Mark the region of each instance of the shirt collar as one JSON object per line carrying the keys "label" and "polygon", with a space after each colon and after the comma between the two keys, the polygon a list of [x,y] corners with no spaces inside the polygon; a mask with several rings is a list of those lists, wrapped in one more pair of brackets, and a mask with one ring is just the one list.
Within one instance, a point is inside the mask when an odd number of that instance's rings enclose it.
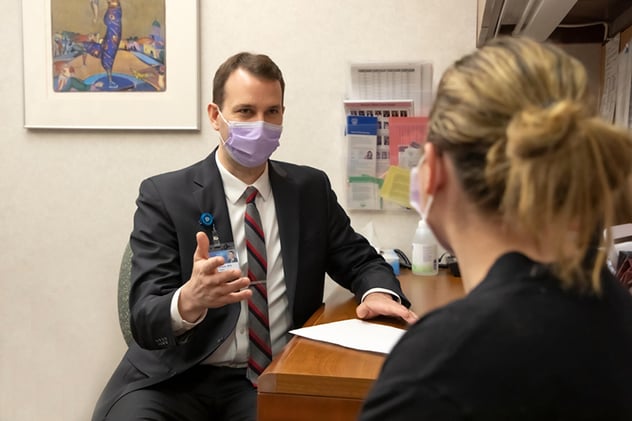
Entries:
{"label": "shirt collar", "polygon": [[535,283],[534,279],[550,279],[547,282],[554,276],[547,265],[532,260],[520,252],[507,252],[499,257],[494,263],[483,280],[469,293],[469,295],[483,293],[489,289],[494,288],[511,288],[522,283],[526,280],[531,284]]}
{"label": "shirt collar", "polygon": [[[231,203],[236,204],[240,199],[242,197],[245,190],[249,185],[240,180],[228,171],[222,164],[217,153],[216,152],[215,158],[223,183],[226,197]],[[258,179],[254,183],[250,184],[257,189],[262,199],[266,202],[270,197],[271,193],[271,187],[269,177],[268,165],[267,162],[264,171]]]}

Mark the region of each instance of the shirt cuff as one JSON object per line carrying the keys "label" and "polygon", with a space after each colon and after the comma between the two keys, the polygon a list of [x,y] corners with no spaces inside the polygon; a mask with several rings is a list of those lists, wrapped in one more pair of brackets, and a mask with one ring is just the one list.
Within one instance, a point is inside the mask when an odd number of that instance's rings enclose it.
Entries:
{"label": "shirt cuff", "polygon": [[171,321],[171,325],[175,336],[179,336],[183,334],[191,329],[203,321],[207,313],[207,310],[193,323],[187,321],[182,318],[179,312],[178,307],[178,302],[180,294],[182,287],[177,289],[172,298],[170,307]]}
{"label": "shirt cuff", "polygon": [[399,295],[392,291],[384,288],[372,288],[370,289],[364,293],[361,299],[362,303],[368,295],[372,293],[379,292],[389,294],[393,297],[394,300],[401,304],[401,298]]}

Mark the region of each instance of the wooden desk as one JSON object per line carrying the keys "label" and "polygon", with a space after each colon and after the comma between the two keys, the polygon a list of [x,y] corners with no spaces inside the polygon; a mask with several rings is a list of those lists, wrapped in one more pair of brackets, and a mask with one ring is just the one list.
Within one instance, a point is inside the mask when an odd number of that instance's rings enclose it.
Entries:
{"label": "wooden desk", "polygon": [[[258,421],[356,420],[362,402],[378,375],[385,356],[381,354],[349,349],[300,337],[294,337],[259,378],[258,397]],[[409,270],[399,276],[403,291],[412,303],[412,310],[421,315],[464,295],[461,279],[452,277],[448,272],[442,271],[436,276],[429,277],[415,276]],[[307,322],[307,326],[354,318],[356,302],[348,291],[339,288]],[[405,323],[382,319],[377,322],[405,328]]]}

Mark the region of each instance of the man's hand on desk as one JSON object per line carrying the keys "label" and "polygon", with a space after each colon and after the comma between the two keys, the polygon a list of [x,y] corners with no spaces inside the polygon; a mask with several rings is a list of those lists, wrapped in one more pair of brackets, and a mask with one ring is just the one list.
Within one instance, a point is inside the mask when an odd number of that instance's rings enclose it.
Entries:
{"label": "man's hand on desk", "polygon": [[369,319],[381,316],[398,317],[410,324],[414,323],[418,318],[416,314],[401,304],[394,300],[392,296],[386,293],[379,292],[375,292],[366,296],[363,302],[356,307],[356,315],[361,319]]}

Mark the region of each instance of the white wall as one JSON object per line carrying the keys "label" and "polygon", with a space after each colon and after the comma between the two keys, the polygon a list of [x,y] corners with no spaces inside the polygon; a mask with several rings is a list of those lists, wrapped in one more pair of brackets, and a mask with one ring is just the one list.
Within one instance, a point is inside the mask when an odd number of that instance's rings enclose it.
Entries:
{"label": "white wall", "polygon": [[[121,253],[129,235],[138,185],[145,176],[182,167],[205,157],[218,140],[204,118],[201,132],[28,131],[23,128],[21,1],[5,0],[0,18],[0,54],[4,64],[0,77],[0,324],[0,421],[49,420],[77,421],[89,419],[95,400],[125,350],[116,314],[116,284]],[[285,129],[281,147],[274,157],[323,168],[329,175],[343,204],[345,187],[342,101],[345,96],[350,62],[430,60],[434,65],[434,83],[452,61],[475,47],[476,2],[469,0],[400,0],[394,3],[375,0],[262,1],[258,0],[228,1],[200,0],[201,54],[201,109],[210,99],[212,74],[225,57],[242,50],[268,53],[281,67],[287,80]],[[373,219],[381,244],[410,251],[410,242],[416,221],[414,215],[363,213],[350,214],[356,229]]]}

